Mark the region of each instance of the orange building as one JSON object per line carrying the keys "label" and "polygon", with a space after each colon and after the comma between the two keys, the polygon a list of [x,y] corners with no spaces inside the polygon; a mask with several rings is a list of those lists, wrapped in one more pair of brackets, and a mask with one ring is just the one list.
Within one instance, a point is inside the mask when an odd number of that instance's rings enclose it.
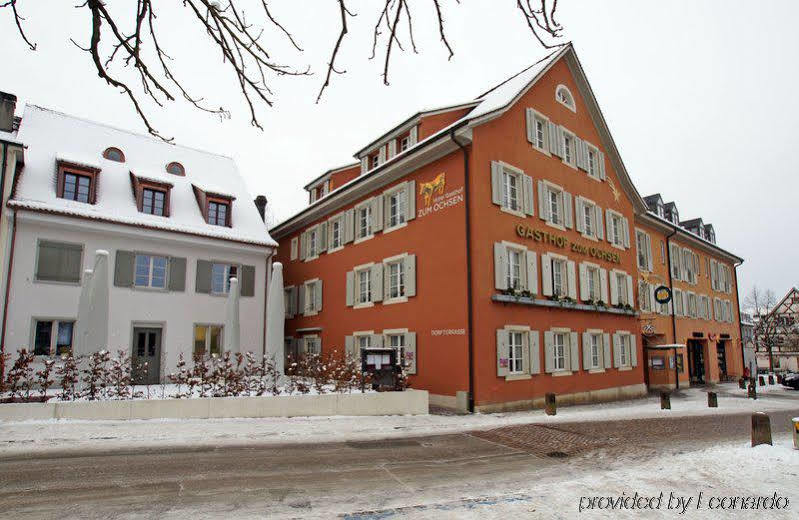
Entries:
{"label": "orange building", "polygon": [[[731,324],[676,318],[676,335],[668,326],[670,318],[641,309],[640,279],[654,281],[661,264],[646,272],[639,269],[636,228],[647,230],[653,245],[671,233],[671,225],[651,212],[631,182],[572,46],[567,45],[469,103],[415,114],[356,153],[358,163],[326,172],[306,186],[312,204],[269,232],[281,244],[276,258],[285,265],[287,348],[301,352],[335,351],[358,357],[394,351],[405,362],[413,387],[430,390],[432,404],[460,409],[491,411],[541,406],[546,393],[555,392],[560,403],[613,400],[644,395],[647,380],[656,380],[669,369],[668,352],[647,347],[697,339],[704,349],[705,383],[720,379],[718,367],[710,362],[722,333],[728,335],[726,375],[740,374],[740,335]],[[701,252],[728,267],[741,260],[680,227],[668,241]],[[710,298],[735,299],[735,280],[729,279],[732,293],[705,290]],[[657,367],[659,354],[667,369]],[[683,290],[681,278],[672,287]]]}

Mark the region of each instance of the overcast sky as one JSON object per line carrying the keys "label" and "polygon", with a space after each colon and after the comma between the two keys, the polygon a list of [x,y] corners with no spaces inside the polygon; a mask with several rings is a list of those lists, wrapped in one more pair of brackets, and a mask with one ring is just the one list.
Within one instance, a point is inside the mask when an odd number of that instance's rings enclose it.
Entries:
{"label": "overcast sky", "polygon": [[[739,271],[741,300],[754,284],[783,295],[799,278],[795,204],[799,193],[799,96],[795,95],[799,71],[799,1],[595,1],[559,0],[558,20],[565,26],[565,39],[573,42],[629,172],[642,195],[660,191],[666,201],[675,200],[683,220],[701,216],[715,227],[719,245],[746,259]],[[308,200],[301,186],[329,168],[354,161],[352,154],[379,134],[420,109],[468,100],[546,54],[529,32],[511,0],[444,0],[447,34],[456,54],[450,62],[439,40],[431,1],[411,0],[419,54],[397,53],[390,67],[391,86],[381,84],[382,60],[369,60],[376,1],[348,0],[355,13],[337,64],[348,74],[336,77],[319,105],[314,103],[338,28],[338,10],[334,0],[271,0],[273,11],[294,35],[305,52],[296,53],[275,35],[269,43],[277,61],[311,66],[315,76],[274,80],[274,107],[258,109],[264,131],[253,128],[234,79],[180,2],[158,2],[162,43],[176,60],[176,69],[191,92],[232,111],[232,118],[223,122],[177,101],[163,109],[147,106],[155,126],[178,143],[233,156],[254,194],[265,194],[280,221],[302,208]],[[27,102],[136,131],[145,129],[125,98],[99,80],[87,55],[68,42],[70,37],[85,45],[91,25],[85,9],[75,9],[70,1],[19,2],[29,36],[39,47],[31,53],[18,37],[8,9],[0,9],[0,44],[5,65],[0,88],[19,97],[18,114]],[[135,4],[125,0],[107,0],[112,9]],[[262,15],[253,9],[249,19],[261,21]]]}

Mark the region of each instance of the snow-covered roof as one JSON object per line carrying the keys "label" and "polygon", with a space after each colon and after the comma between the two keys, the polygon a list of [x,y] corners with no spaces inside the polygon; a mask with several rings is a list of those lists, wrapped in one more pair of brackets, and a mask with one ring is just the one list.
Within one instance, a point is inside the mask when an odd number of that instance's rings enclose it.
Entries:
{"label": "snow-covered roof", "polygon": [[[26,145],[26,164],[10,206],[63,214],[124,224],[135,224],[159,229],[267,246],[276,246],[258,212],[234,161],[228,157],[168,143],[157,139],[71,116],[33,105],[27,104],[17,138]],[[100,168],[96,205],[57,198],[55,180],[58,161]],[[170,217],[163,217],[138,212],[131,184],[130,172],[138,177],[173,184],[170,193]],[[232,206],[232,227],[213,226],[205,222],[191,185],[214,186],[213,192],[228,194],[236,199]],[[103,151],[109,147],[118,147],[126,155],[124,164],[103,158]],[[165,172],[166,164],[180,162],[185,168],[185,177]]]}

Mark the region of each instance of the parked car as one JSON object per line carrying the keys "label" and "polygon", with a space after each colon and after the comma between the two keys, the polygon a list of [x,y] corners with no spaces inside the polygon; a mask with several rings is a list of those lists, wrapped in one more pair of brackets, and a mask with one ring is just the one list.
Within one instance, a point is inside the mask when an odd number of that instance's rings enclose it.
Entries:
{"label": "parked car", "polygon": [[799,373],[788,373],[783,379],[783,385],[794,389],[799,390]]}

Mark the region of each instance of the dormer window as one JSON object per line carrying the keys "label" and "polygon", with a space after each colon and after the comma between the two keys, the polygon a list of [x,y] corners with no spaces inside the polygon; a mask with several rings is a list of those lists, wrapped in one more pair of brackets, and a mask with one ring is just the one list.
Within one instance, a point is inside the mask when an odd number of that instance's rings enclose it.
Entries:
{"label": "dormer window", "polygon": [[569,89],[564,85],[559,85],[556,90],[556,100],[574,112],[576,111],[574,99]]}
{"label": "dormer window", "polygon": [[657,205],[657,213],[662,219],[664,216],[664,206],[662,203],[658,202]]}
{"label": "dormer window", "polygon": [[165,191],[148,188],[144,188],[142,194],[142,212],[159,216],[164,216],[165,212],[165,207],[166,193]]}
{"label": "dormer window", "polygon": [[97,176],[101,170],[94,168],[71,163],[67,161],[59,161],[58,165],[57,186],[57,197],[82,203],[93,204],[96,202],[96,190]]}
{"label": "dormer window", "polygon": [[65,172],[64,177],[64,188],[62,196],[63,198],[80,202],[87,203],[89,202],[90,189],[92,181],[91,177],[71,172]]}
{"label": "dormer window", "polygon": [[193,184],[192,185],[199,208],[206,223],[216,226],[232,227],[232,204],[235,199],[232,195],[226,194],[216,191],[207,190]]}
{"label": "dormer window", "polygon": [[185,170],[182,164],[175,162],[170,162],[166,167],[166,172],[175,175],[181,176],[185,176]]}
{"label": "dormer window", "polygon": [[229,201],[215,200],[208,200],[207,218],[207,222],[212,225],[229,227],[229,223],[230,205]]}
{"label": "dormer window", "polygon": [[376,153],[370,157],[370,169],[373,169],[379,166],[380,162],[380,158],[379,154]]}
{"label": "dormer window", "polygon": [[170,191],[172,187],[170,183],[144,177],[139,177],[131,171],[130,175],[137,208],[141,213],[158,216],[169,217],[170,211]]}
{"label": "dormer window", "polygon": [[124,153],[119,148],[113,147],[108,147],[103,153],[103,157],[108,160],[116,162],[125,163],[125,158]]}

